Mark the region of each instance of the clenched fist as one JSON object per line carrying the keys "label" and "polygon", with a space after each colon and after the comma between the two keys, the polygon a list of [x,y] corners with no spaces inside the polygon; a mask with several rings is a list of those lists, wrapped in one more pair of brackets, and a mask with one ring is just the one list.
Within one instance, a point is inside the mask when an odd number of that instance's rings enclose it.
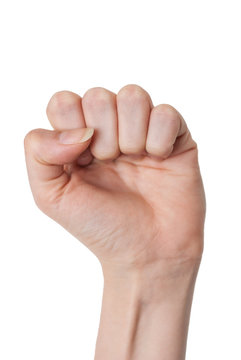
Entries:
{"label": "clenched fist", "polygon": [[51,98],[47,108],[47,116],[54,130],[35,129],[29,132],[25,139],[26,160],[30,184],[35,201],[41,210],[60,224],[89,248],[98,258],[102,264],[119,264],[125,266],[144,266],[165,259],[198,259],[202,256],[203,242],[203,230],[205,214],[205,199],[198,161],[197,146],[192,137],[182,116],[172,106],[163,104],[154,106],[148,93],[137,85],[126,85],[117,94],[100,87],[89,89],[82,98],[77,94],[66,91],[58,92]]}

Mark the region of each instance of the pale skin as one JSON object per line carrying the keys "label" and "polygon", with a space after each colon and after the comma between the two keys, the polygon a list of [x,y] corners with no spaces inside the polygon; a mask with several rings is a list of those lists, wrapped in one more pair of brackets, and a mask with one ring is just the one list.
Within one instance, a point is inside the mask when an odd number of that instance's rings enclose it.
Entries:
{"label": "pale skin", "polygon": [[101,263],[104,279],[104,291],[100,324],[94,360],[184,360],[185,356],[189,321],[194,288],[203,250],[203,238],[205,215],[205,197],[199,168],[197,147],[183,118],[172,106],[164,104],[154,106],[149,94],[140,86],[132,84],[124,87],[116,94],[106,89],[98,87],[89,89],[82,97],[69,91],[58,92],[51,98],[47,107],[47,116],[54,130],[35,129],[25,136],[25,153],[30,184],[36,204],[43,212],[60,224],[90,249]]}

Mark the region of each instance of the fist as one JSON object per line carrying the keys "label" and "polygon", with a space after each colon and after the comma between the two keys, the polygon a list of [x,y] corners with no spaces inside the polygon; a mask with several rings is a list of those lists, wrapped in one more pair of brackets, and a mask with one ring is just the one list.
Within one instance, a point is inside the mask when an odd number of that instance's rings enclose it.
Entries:
{"label": "fist", "polygon": [[58,92],[51,98],[47,107],[47,116],[54,130],[35,129],[29,132],[24,139],[27,169],[32,192],[37,206],[50,217],[55,220],[89,248],[103,263],[132,265],[153,263],[161,259],[200,259],[203,248],[203,233],[205,214],[205,197],[198,162],[197,145],[193,139],[183,118],[172,106],[163,104],[154,106],[148,93],[138,85],[127,85],[116,94],[103,88],[91,88],[82,97],[69,91]]}

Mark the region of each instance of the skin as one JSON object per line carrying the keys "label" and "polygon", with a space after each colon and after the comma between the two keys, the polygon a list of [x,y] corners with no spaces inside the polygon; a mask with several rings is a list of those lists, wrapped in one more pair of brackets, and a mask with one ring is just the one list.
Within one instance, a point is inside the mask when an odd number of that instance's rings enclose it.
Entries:
{"label": "skin", "polygon": [[[195,282],[203,250],[203,234],[205,215],[205,198],[199,166],[197,145],[193,139],[182,116],[172,106],[164,104],[154,106],[149,94],[139,86],[131,84],[124,87],[116,94],[103,88],[90,88],[83,97],[65,90],[54,94],[47,107],[47,116],[54,130],[35,129],[25,136],[25,151],[29,180],[36,204],[45,213],[60,224],[90,249],[98,258],[102,266],[105,284],[100,326],[95,355],[96,360],[148,359],[153,360],[181,360],[185,358],[185,353],[189,319]],[[81,142],[82,137],[90,136],[88,140]]]}

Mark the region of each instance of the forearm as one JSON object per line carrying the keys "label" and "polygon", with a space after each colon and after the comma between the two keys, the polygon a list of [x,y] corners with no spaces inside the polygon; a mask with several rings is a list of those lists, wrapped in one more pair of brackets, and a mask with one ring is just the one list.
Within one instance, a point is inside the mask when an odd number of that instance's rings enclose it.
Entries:
{"label": "forearm", "polygon": [[105,282],[100,325],[97,342],[95,360],[185,360],[186,345],[190,312],[195,281],[199,265],[199,260],[192,261],[174,260],[163,260],[157,264],[147,266],[143,268],[137,268],[129,270],[105,265],[103,269]]}

